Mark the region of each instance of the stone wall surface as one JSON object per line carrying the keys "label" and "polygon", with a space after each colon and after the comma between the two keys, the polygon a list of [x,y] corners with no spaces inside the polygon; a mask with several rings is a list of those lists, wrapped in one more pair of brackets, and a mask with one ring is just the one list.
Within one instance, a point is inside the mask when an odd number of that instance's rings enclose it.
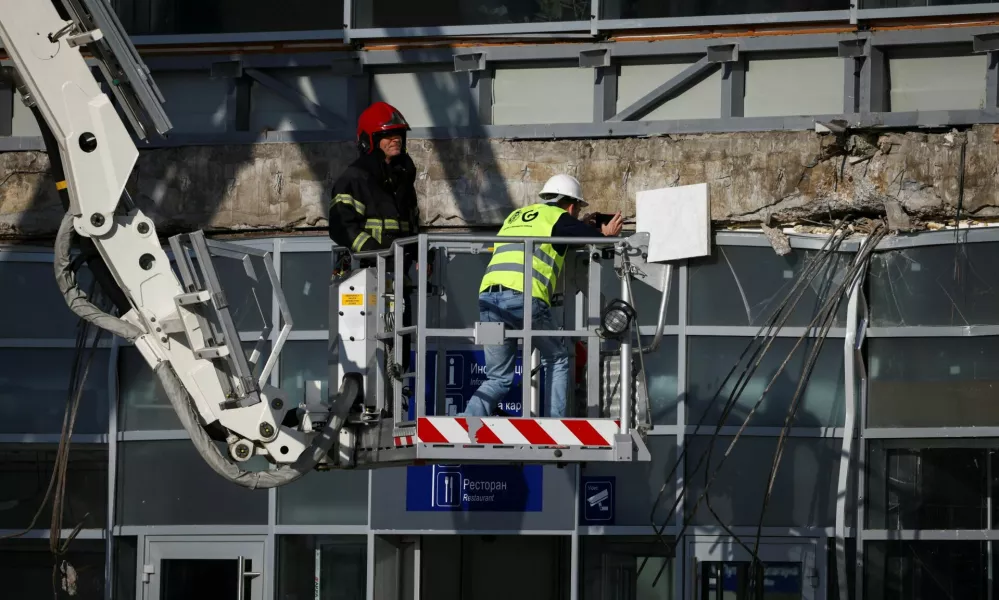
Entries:
{"label": "stone wall surface", "polygon": [[[645,189],[708,182],[714,220],[717,224],[819,222],[847,213],[870,215],[889,213],[918,228],[929,222],[953,220],[958,208],[962,175],[964,183],[962,216],[983,219],[999,217],[996,176],[999,171],[999,127],[978,126],[966,132],[852,133],[840,136],[807,132],[777,132],[664,136],[650,138],[552,141],[479,140],[411,140],[409,149],[419,169],[418,186],[424,223],[436,226],[496,226],[508,211],[533,201],[547,177],[563,171],[578,176],[593,209],[633,216],[635,192]],[[156,220],[161,234],[200,228],[233,232],[324,227],[332,180],[356,154],[352,145],[344,143],[274,143],[238,146],[199,146],[143,151],[128,186],[139,206]],[[7,152],[0,155],[0,238],[32,238],[53,236],[62,212],[49,175],[47,155],[40,152]],[[966,143],[963,170],[961,145]]]}

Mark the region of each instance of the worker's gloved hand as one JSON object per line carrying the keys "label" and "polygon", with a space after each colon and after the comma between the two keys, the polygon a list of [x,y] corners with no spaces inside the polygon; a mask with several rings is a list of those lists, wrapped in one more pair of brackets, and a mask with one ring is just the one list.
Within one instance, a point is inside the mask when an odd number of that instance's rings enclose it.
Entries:
{"label": "worker's gloved hand", "polygon": [[585,214],[580,220],[588,225],[595,227],[597,226],[597,213],[593,212]]}

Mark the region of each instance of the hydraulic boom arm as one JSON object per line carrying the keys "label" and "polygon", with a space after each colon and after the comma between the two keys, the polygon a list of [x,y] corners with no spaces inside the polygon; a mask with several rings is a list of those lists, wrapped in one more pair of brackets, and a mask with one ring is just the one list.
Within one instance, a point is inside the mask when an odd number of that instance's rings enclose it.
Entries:
{"label": "hydraulic boom arm", "polygon": [[[0,0],[0,39],[14,67],[17,88],[38,119],[66,210],[55,244],[56,280],[73,312],[134,343],[163,384],[175,410],[202,456],[223,476],[246,487],[272,487],[292,481],[312,469],[331,447],[359,390],[354,380],[345,380],[323,430],[315,433],[281,391],[256,381],[249,370],[209,256],[208,247],[226,245],[206,241],[199,231],[189,236],[202,276],[192,271],[194,263],[176,237],[170,240],[183,282],[175,274],[152,221],[132,204],[124,187],[138,158],[138,149],[110,97],[104,91],[82,52],[85,47],[139,140],[146,138],[150,128],[164,135],[172,126],[160,104],[163,99],[106,0]],[[74,239],[104,292],[115,302],[120,318],[100,311],[77,287],[71,245]],[[250,473],[236,464],[260,454],[279,467],[268,472]],[[215,442],[224,442],[227,448],[221,451]]]}

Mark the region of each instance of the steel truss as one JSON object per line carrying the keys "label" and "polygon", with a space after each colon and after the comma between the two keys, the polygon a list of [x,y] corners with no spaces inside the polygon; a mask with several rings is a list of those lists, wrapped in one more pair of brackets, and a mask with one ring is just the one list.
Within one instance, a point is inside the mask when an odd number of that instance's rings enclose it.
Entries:
{"label": "steel truss", "polygon": [[[193,55],[147,55],[144,59],[151,71],[190,72],[192,78],[207,76],[229,80],[225,99],[228,119],[225,133],[185,134],[153,139],[139,147],[153,148],[195,145],[351,141],[353,134],[351,123],[372,98],[373,77],[380,73],[430,69],[468,75],[470,125],[414,128],[410,137],[428,139],[483,138],[535,140],[631,137],[668,134],[815,130],[818,124],[857,129],[908,128],[938,128],[999,123],[999,26],[943,26],[918,29],[846,30],[842,32],[744,36],[722,38],[600,42],[592,41],[444,48],[354,49],[349,47],[278,54],[230,52],[222,47],[218,53],[203,52]],[[757,57],[792,57],[802,52],[841,58],[844,66],[843,110],[840,114],[744,117],[746,70]],[[493,123],[493,81],[498,70],[541,65],[592,70],[593,74],[593,116],[590,122],[535,125]],[[892,112],[889,101],[888,57],[897,52],[917,52],[926,57],[983,54],[989,56],[984,80],[986,103],[981,109]],[[681,95],[691,84],[718,70],[722,71],[721,114],[719,118],[653,121],[643,118],[663,102]],[[621,111],[616,110],[620,66],[633,60],[688,58],[691,66]],[[249,132],[251,86],[260,85],[318,120],[316,130]],[[343,78],[347,100],[346,114],[338,114],[276,77],[283,71],[313,67]],[[0,151],[42,150],[41,138],[12,136],[13,90],[0,79],[0,132]]]}

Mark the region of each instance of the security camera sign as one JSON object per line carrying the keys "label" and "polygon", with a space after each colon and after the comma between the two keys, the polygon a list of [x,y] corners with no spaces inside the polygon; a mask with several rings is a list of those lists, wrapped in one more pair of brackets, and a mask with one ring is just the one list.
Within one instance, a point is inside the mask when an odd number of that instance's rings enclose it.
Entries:
{"label": "security camera sign", "polygon": [[580,496],[581,505],[580,512],[580,525],[613,525],[615,513],[615,500],[614,496],[615,480],[614,476],[588,477],[584,476],[581,481],[582,490]]}

